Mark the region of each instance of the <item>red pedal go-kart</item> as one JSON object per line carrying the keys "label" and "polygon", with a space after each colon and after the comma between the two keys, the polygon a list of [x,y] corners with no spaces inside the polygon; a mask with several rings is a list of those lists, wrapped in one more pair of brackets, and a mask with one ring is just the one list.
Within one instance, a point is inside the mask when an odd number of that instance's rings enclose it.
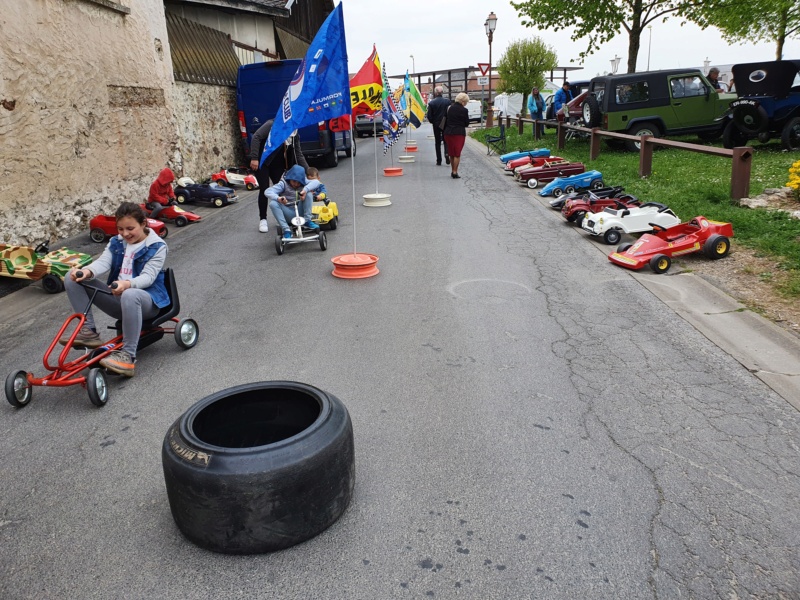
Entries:
{"label": "red pedal go-kart", "polygon": [[[86,316],[98,293],[111,294],[110,289],[94,280],[80,283],[93,291],[83,313],[75,313],[68,317],[53,339],[44,355],[43,364],[49,375],[39,378],[22,370],[10,373],[5,382],[5,395],[9,403],[16,408],[22,408],[31,401],[33,386],[60,387],[79,385],[86,387],[90,401],[96,406],[101,407],[108,402],[109,390],[106,372],[99,364],[102,359],[122,347],[122,333],[119,321],[113,328],[117,334],[100,347],[86,352],[77,358],[69,359],[75,338],[85,323]],[[167,333],[172,333],[177,344],[184,349],[192,348],[198,342],[199,328],[193,319],[178,319],[180,304],[174,277],[171,269],[166,269],[164,280],[170,299],[170,304],[160,310],[155,318],[143,321],[137,350],[141,349],[159,340]],[[72,331],[66,344],[60,352],[54,365],[51,360],[62,336]]]}
{"label": "red pedal go-kart", "polygon": [[[174,222],[177,227],[182,227],[190,223],[201,220],[201,216],[186,210],[171,201],[168,205],[164,206],[162,210],[157,214],[159,220],[170,220]],[[152,204],[149,203],[140,205],[148,216],[152,210]]]}
{"label": "red pedal go-kart", "polygon": [[525,184],[531,189],[535,189],[542,183],[548,182],[558,177],[564,177],[585,172],[585,167],[583,163],[577,162],[569,162],[564,160],[555,162],[549,160],[539,167],[533,167],[516,172],[514,176],[518,183]]}
{"label": "red pedal go-kart", "polygon": [[525,156],[521,158],[512,160],[505,163],[504,170],[506,174],[513,175],[518,168],[523,167],[542,167],[545,161],[552,162],[558,162],[566,160],[560,157],[551,157]]}
{"label": "red pedal go-kart", "polygon": [[[105,215],[99,215],[90,220],[89,224],[90,228],[90,238],[93,242],[100,243],[104,242],[107,238],[118,234],[117,225],[115,216]],[[156,232],[162,239],[167,237],[169,231],[162,221],[147,218],[147,227]]]}
{"label": "red pedal go-kart", "polygon": [[654,234],[644,233],[635,244],[621,243],[616,252],[609,254],[608,259],[615,264],[637,271],[648,265],[657,275],[665,272],[671,267],[671,258],[701,251],[710,259],[721,259],[730,252],[730,237],[734,237],[731,223],[711,221],[699,215],[688,222],[665,228],[653,225]]}
{"label": "red pedal go-kart", "polygon": [[573,223],[577,226],[581,228],[584,217],[587,213],[596,213],[601,212],[606,208],[630,208],[641,204],[639,199],[629,194],[620,193],[619,195],[611,197],[599,197],[590,191],[589,193],[572,198],[566,201],[563,205],[561,209],[562,216],[569,222]]}

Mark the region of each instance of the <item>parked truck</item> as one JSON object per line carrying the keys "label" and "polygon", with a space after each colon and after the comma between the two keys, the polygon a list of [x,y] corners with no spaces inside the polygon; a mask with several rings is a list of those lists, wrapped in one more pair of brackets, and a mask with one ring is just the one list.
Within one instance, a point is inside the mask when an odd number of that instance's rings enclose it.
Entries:
{"label": "parked truck", "polygon": [[[237,106],[239,123],[245,155],[249,155],[252,136],[265,122],[275,117],[285,94],[301,62],[300,60],[292,59],[244,65],[239,67],[237,82]],[[338,155],[341,150],[349,157],[356,151],[349,129],[342,130],[340,120],[323,121],[298,130],[302,153],[309,159],[321,159],[325,167],[335,167],[338,163]]]}

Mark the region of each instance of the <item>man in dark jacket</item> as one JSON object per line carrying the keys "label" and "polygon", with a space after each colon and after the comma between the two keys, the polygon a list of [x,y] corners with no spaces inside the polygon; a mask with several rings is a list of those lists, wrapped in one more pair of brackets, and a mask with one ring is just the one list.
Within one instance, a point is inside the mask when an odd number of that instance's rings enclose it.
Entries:
{"label": "man in dark jacket", "polygon": [[277,147],[265,160],[260,168],[259,162],[271,130],[274,120],[271,119],[265,123],[253,134],[250,147],[250,169],[254,172],[259,185],[258,207],[260,224],[259,231],[264,233],[268,232],[267,211],[270,202],[265,195],[266,190],[270,187],[270,179],[273,185],[277,184],[287,170],[296,164],[301,165],[306,170],[309,166],[300,148],[300,144],[297,134],[290,137],[285,143]]}
{"label": "man in dark jacket", "polygon": [[[443,97],[443,87],[437,86],[434,91],[434,99],[428,103],[427,117],[429,122],[432,124],[434,136],[436,153],[436,164],[441,165],[442,159],[441,152],[441,148],[443,140],[443,132],[439,127],[441,120],[445,115],[447,110],[451,103],[449,99]],[[450,165],[450,158],[448,154],[447,146],[445,144],[444,149],[446,164]]]}

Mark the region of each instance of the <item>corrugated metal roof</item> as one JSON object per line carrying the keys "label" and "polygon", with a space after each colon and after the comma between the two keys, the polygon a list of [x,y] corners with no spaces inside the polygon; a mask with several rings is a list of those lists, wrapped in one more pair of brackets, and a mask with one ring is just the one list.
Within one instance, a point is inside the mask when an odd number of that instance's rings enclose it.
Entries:
{"label": "corrugated metal roof", "polygon": [[300,59],[304,58],[309,48],[310,44],[299,38],[276,24],[276,29],[278,36],[278,40],[283,50],[283,57],[287,59]]}
{"label": "corrugated metal roof", "polygon": [[188,82],[235,87],[236,83],[239,61],[227,34],[182,18],[168,12],[166,18],[174,75],[175,79]]}

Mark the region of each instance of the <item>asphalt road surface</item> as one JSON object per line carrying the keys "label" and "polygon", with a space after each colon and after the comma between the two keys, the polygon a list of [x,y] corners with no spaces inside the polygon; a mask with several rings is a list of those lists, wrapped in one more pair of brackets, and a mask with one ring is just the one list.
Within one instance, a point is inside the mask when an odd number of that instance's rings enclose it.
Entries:
{"label": "asphalt road surface", "polygon": [[[0,591],[1,598],[361,599],[414,598],[800,598],[799,412],[665,306],[624,270],[611,264],[525,188],[514,186],[478,143],[467,143],[458,181],[435,164],[429,125],[415,134],[421,150],[402,178],[377,178],[378,191],[392,193],[390,208],[364,208],[361,195],[376,191],[372,138],[358,140],[353,207],[350,159],[320,174],[341,212],[340,228],[329,233],[326,253],[313,243],[275,254],[273,219],[269,234],[258,233],[255,193],[243,192],[240,204],[203,211],[207,219],[182,229],[170,228],[168,264],[176,270],[183,315],[200,322],[201,341],[187,352],[167,338],[141,352],[135,379],[111,379],[111,400],[102,410],[91,406],[83,388],[36,389],[26,409],[0,409],[1,442]],[[356,483],[353,500],[341,519],[320,535],[288,550],[266,555],[234,556],[211,553],[189,543],[174,526],[164,487],[159,448],[170,425],[196,401],[223,388],[247,382],[285,379],[306,382],[337,395],[350,411],[355,433]],[[0,300],[0,375],[19,369],[42,374],[41,355],[69,310],[65,295],[49,296],[33,285]],[[379,276],[353,281],[332,278],[330,258],[354,250],[379,255]],[[380,154],[380,170],[390,162]]]}

